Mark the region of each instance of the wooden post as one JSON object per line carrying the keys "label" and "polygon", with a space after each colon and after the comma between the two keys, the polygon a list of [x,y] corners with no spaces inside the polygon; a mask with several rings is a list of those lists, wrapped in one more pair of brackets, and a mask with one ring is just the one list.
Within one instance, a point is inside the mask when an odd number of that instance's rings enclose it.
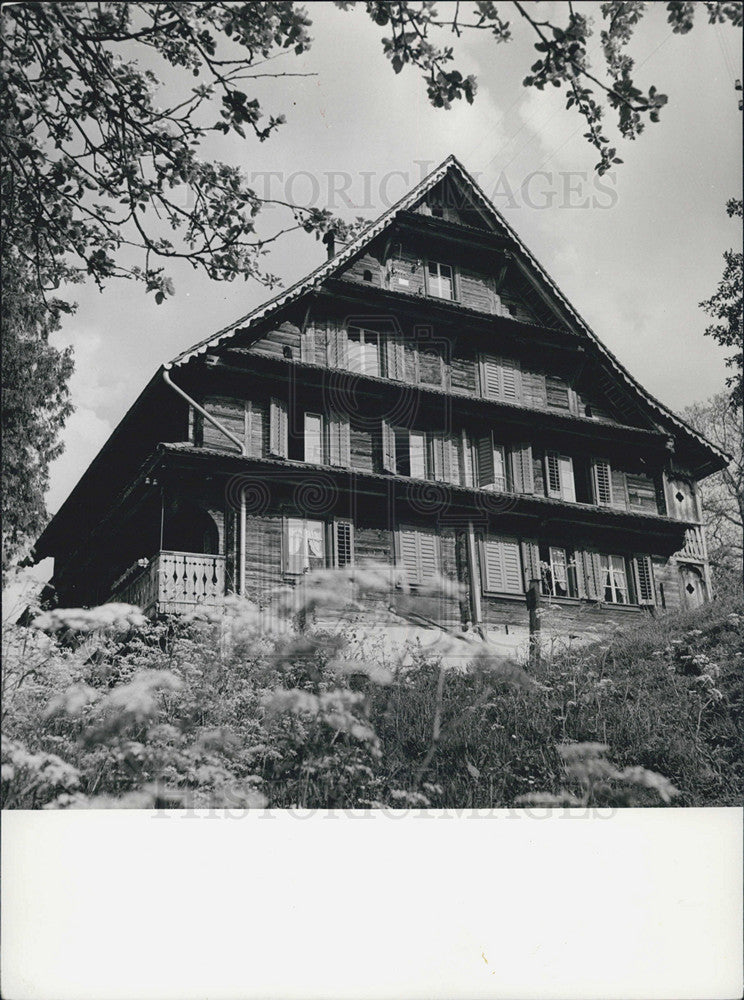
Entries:
{"label": "wooden post", "polygon": [[541,617],[540,613],[541,595],[540,588],[542,582],[538,579],[532,579],[526,593],[526,599],[529,616],[529,663],[533,666],[539,665],[541,654],[540,632],[541,628]]}

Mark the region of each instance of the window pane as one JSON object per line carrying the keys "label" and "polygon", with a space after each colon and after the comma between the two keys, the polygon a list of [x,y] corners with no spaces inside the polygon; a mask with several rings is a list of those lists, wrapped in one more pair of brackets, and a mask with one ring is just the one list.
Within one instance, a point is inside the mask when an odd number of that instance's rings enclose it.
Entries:
{"label": "window pane", "polygon": [[494,469],[495,475],[494,482],[496,490],[503,491],[507,491],[507,483],[505,455],[503,446],[494,446]]}
{"label": "window pane", "polygon": [[369,375],[380,376],[380,371],[379,337],[377,333],[364,331],[364,372]]}
{"label": "window pane", "polygon": [[411,432],[410,437],[410,476],[420,478],[426,478],[426,443],[425,434],[418,432]]}
{"label": "window pane", "polygon": [[325,564],[324,533],[324,526],[322,522],[312,521],[305,521],[306,533],[307,558],[306,565],[311,569],[322,568]]}
{"label": "window pane", "polygon": [[361,331],[355,327],[348,330],[348,366],[350,371],[359,372],[363,371],[362,364],[362,354]]}
{"label": "window pane", "polygon": [[450,267],[446,265],[440,265],[440,288],[439,295],[444,298],[453,299],[453,289],[452,272]]}
{"label": "window pane", "polygon": [[321,415],[317,414],[305,413],[305,427],[304,460],[308,462],[319,464],[323,463],[322,433],[323,423]]}
{"label": "window pane", "polygon": [[291,573],[302,573],[306,565],[305,558],[304,529],[303,521],[298,519],[289,519],[287,522],[287,571]]}

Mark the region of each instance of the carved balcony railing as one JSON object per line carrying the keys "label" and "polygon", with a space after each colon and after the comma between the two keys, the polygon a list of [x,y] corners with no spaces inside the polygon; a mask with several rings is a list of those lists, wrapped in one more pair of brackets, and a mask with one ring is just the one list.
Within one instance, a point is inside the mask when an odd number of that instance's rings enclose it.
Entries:
{"label": "carved balcony railing", "polygon": [[225,556],[173,551],[161,551],[148,560],[139,560],[116,581],[111,590],[110,601],[128,603],[140,607],[146,615],[153,612],[170,613],[192,610],[198,605],[215,606],[221,603],[225,595]]}
{"label": "carved balcony railing", "polygon": [[706,558],[706,549],[704,536],[702,526],[695,527],[686,529],[685,536],[685,544],[683,548],[675,554],[678,559],[695,561],[696,562],[705,562]]}

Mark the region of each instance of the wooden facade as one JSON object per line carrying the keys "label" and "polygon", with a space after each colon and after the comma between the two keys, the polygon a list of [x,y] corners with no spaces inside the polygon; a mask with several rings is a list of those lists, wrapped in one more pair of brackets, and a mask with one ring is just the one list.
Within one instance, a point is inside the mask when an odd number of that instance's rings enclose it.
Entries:
{"label": "wooden facade", "polygon": [[[457,161],[451,158],[356,240],[288,292],[177,358],[154,377],[37,544],[37,556],[55,555],[54,586],[63,605],[127,599],[151,612],[170,612],[217,602],[232,591],[269,603],[273,589],[298,582],[309,568],[374,562],[404,570],[410,587],[409,601],[427,619],[500,631],[526,626],[525,591],[535,579],[566,630],[575,634],[710,599],[710,583],[696,483],[725,464],[725,457],[643,390],[590,331]],[[466,597],[462,602],[423,595],[435,575],[461,581]]]}

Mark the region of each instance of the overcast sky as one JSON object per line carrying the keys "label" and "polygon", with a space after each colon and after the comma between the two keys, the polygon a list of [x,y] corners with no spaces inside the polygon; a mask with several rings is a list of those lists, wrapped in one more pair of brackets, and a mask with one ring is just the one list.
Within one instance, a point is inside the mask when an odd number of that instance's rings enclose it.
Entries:
{"label": "overcast sky", "polygon": [[[306,56],[284,56],[281,69],[317,73],[317,77],[256,81],[256,92],[268,113],[286,113],[287,124],[264,144],[234,136],[209,140],[203,155],[242,165],[249,173],[280,171],[269,194],[330,205],[340,216],[374,218],[451,152],[461,160],[602,340],[652,393],[675,410],[723,389],[723,354],[703,332],[707,321],[697,303],[712,294],[722,273],[722,252],[739,240],[738,229],[725,213],[726,199],[740,195],[742,134],[733,80],[742,76],[739,31],[706,25],[700,10],[696,28],[685,37],[670,33],[663,5],[650,5],[634,43],[638,82],[643,89],[653,84],[670,97],[659,124],[650,126],[638,141],[618,147],[624,162],[598,189],[592,171],[597,156],[582,137],[582,121],[563,109],[562,91],[540,93],[521,84],[535,57],[531,39],[519,23],[515,42],[497,47],[484,33],[460,40],[458,66],[478,77],[478,93],[473,107],[460,102],[449,111],[431,109],[419,74],[409,68],[396,77],[381,50],[382,31],[361,11],[343,13],[330,3],[311,3],[314,44]],[[56,340],[74,345],[78,368],[71,384],[76,411],[64,433],[65,453],[52,467],[49,510],[56,511],[112,430],[160,364],[257,305],[271,294],[254,282],[215,283],[186,267],[173,270],[177,294],[160,307],[133,282],[113,282],[100,294],[92,284],[73,289],[80,308]],[[323,246],[303,233],[277,245],[266,265],[288,285],[323,260]]]}

